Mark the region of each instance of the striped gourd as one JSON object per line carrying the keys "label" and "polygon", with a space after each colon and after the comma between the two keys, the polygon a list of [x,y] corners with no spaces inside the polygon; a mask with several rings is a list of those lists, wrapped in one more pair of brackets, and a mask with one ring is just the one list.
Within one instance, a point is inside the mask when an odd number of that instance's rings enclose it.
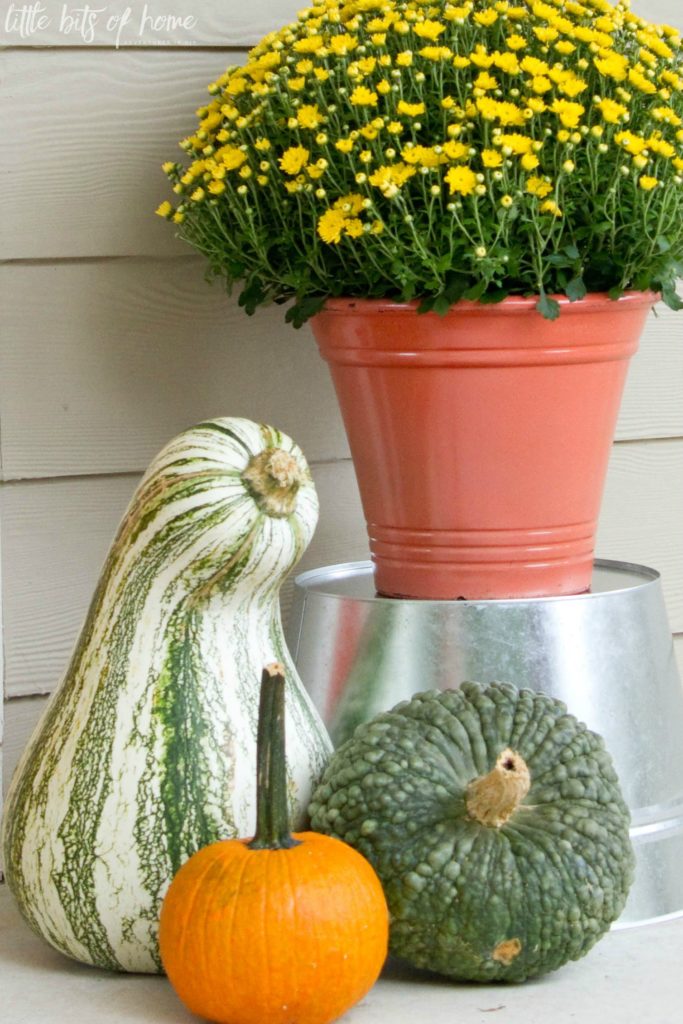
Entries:
{"label": "striped gourd", "polygon": [[131,501],[108,556],[72,660],[17,769],[7,801],[3,837],[6,877],[27,922],[55,947],[75,959],[111,969],[160,972],[157,940],[159,905],[174,873],[194,851],[220,838],[249,834],[255,823],[255,741],[261,671],[266,662],[282,661],[287,669],[288,786],[293,818],[300,827],[310,793],[330,753],[329,739],[296,674],[282,634],[277,593],[285,576],[307,547],[317,522],[317,497],[304,456],[289,438],[269,427],[234,418],[205,422],[173,439],[150,466]]}

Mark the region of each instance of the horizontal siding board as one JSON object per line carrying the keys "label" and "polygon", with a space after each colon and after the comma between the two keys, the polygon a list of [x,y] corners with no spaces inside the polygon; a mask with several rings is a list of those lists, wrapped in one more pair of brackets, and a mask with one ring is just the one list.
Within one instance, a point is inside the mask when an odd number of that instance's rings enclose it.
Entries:
{"label": "horizontal siding board", "polygon": [[[9,16],[10,3],[4,4],[0,26],[0,45],[23,48],[49,46],[82,48],[93,47],[138,47],[235,46],[252,45],[269,32],[290,21],[301,6],[289,0],[252,0],[247,4],[226,0],[194,0],[190,3],[179,0],[114,0],[89,5],[92,12],[88,17],[75,18],[72,12],[88,6],[77,2],[63,4],[63,0],[41,0],[44,21],[22,19],[19,15]],[[14,3],[15,10],[23,8],[24,3]],[[61,16],[64,6],[67,10],[67,17]]]}
{"label": "horizontal siding board", "polygon": [[142,471],[161,446],[179,431],[212,415],[230,415],[265,421],[293,435],[312,461],[347,457],[348,449],[327,369],[307,328],[297,331],[285,324],[282,307],[272,307],[250,318],[226,294],[220,284],[206,285],[200,264],[192,258],[160,262],[142,260],[0,267],[0,279],[6,300],[3,312],[5,341],[0,351],[1,444],[5,479]]}
{"label": "horizontal siding board", "polygon": [[[53,264],[10,264],[0,268],[4,334],[0,355],[1,454],[5,480],[142,471],[159,448],[178,431],[211,415],[241,415],[270,422],[293,435],[313,461],[348,457],[348,448],[327,368],[319,356],[308,326],[297,332],[285,323],[282,307],[269,307],[248,318],[218,283],[207,285],[200,260],[192,258],[162,260],[140,258],[131,260],[64,262]],[[667,311],[658,318],[652,316],[641,349],[632,363],[618,428],[618,439],[683,435],[683,318]]]}
{"label": "horizontal siding board", "polygon": [[[184,254],[189,248],[174,237],[173,228],[153,213],[161,200],[174,197],[160,163],[181,158],[178,141],[193,131],[197,122],[195,110],[209,98],[205,87],[229,65],[244,61],[244,52],[102,51],[13,51],[3,55],[3,101],[0,107],[0,174],[4,183],[3,223],[0,238],[0,259],[58,258],[148,254],[161,255]],[[32,154],[19,168],[16,154]]]}
{"label": "horizontal siding board", "polygon": [[[4,550],[6,663],[7,692],[11,696],[45,692],[53,688],[63,671],[81,623],[112,535],[135,485],[137,476],[14,483],[3,488],[2,545]],[[623,443],[614,447],[597,548],[600,557],[639,562],[660,570],[672,631],[683,631],[683,474],[683,441]],[[313,471],[321,499],[321,518],[316,536],[301,565],[306,568],[367,557],[367,543],[352,465],[349,460],[315,465]],[[285,610],[290,606],[291,581],[282,593]]]}
{"label": "horizontal siding board", "polygon": [[[81,4],[63,4],[61,0],[42,0],[41,6],[48,21],[34,24],[35,31],[29,31],[29,26],[17,18],[0,22],[0,45],[16,47],[49,46],[72,47],[158,46],[221,45],[251,45],[267,33],[292,20],[302,5],[286,0],[252,0],[248,5],[226,0],[193,0],[192,5],[158,0],[111,0],[105,5],[91,5],[99,14],[86,20],[63,19],[60,15],[64,5],[68,11],[85,6]],[[683,26],[679,0],[634,0],[633,9],[648,20]],[[130,14],[121,26],[120,19],[128,7]]]}

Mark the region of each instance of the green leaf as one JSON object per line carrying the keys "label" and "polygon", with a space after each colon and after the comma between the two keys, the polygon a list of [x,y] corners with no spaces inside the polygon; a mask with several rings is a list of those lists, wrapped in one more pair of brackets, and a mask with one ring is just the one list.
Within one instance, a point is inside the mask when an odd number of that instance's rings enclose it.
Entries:
{"label": "green leaf", "polygon": [[469,285],[469,281],[468,276],[455,272],[446,275],[446,282],[443,293],[451,305],[463,297]]}
{"label": "green leaf", "polygon": [[441,294],[435,298],[433,306],[433,311],[442,316],[448,313],[451,307],[451,304],[448,300],[445,295]]}
{"label": "green leaf", "polygon": [[480,298],[481,304],[497,304],[503,301],[510,294],[509,290],[503,287],[501,287],[485,292]]}
{"label": "green leaf", "polygon": [[437,298],[436,296],[428,296],[422,299],[417,309],[417,314],[425,314],[431,312],[434,308]]}
{"label": "green leaf", "polygon": [[581,276],[576,276],[567,283],[565,290],[567,296],[571,302],[579,301],[585,297],[587,293],[587,289],[584,281]]}
{"label": "green leaf", "polygon": [[321,310],[326,300],[326,296],[305,296],[298,299],[294,304],[286,313],[285,318],[286,322],[290,323],[297,329],[301,327],[309,318],[313,316]]}
{"label": "green leaf", "polygon": [[608,297],[613,300],[617,300],[622,297],[625,291],[625,287],[618,285],[611,288],[608,292]]}
{"label": "green leaf", "polygon": [[675,285],[668,283],[662,287],[662,300],[668,307],[675,311],[683,309],[683,301],[676,291]]}
{"label": "green leaf", "polygon": [[564,252],[573,260],[576,260],[580,258],[580,253],[576,245],[572,243],[568,245],[564,248]]}
{"label": "green leaf", "polygon": [[668,252],[671,248],[671,244],[669,240],[666,236],[660,235],[656,238],[656,243],[661,253]]}
{"label": "green leaf", "polygon": [[553,321],[559,318],[561,310],[560,305],[557,301],[542,293],[536,305],[538,312],[547,320]]}
{"label": "green leaf", "polygon": [[464,292],[463,297],[468,300],[475,301],[479,300],[486,290],[487,286],[487,282],[482,280],[478,282]]}

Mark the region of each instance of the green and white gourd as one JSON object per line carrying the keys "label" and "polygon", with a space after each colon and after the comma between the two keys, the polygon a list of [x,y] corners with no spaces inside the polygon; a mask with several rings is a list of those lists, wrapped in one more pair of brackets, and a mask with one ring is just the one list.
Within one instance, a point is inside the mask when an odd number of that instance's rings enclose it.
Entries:
{"label": "green and white gourd", "polygon": [[68,670],[46,710],[19,765],[8,796],[3,833],[6,878],[27,922],[56,948],[75,959],[110,969],[160,973],[157,934],[159,906],[174,873],[196,850],[218,839],[250,834],[255,826],[255,752],[260,678],[264,664],[278,660],[286,666],[288,783],[294,827],[301,827],[310,793],[332,751],[327,734],[298,678],[283,638],[278,600],[282,580],[308,546],[317,522],[318,502],[310,472],[300,449],[286,436],[269,427],[234,418],[205,422],[173,439],[155,459],[137,489],[113,543]]}

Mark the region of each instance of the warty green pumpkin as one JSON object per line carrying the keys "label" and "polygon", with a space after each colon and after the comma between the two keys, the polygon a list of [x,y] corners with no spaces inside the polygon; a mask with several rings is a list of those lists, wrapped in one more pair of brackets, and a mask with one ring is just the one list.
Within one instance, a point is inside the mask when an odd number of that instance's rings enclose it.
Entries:
{"label": "warty green pumpkin", "polygon": [[207,421],[173,439],[152,463],[134,495],[111,548],[72,659],[18,767],[7,799],[3,836],[6,879],[27,922],[56,948],[80,961],[111,969],[161,972],[157,938],[159,906],[173,875],[194,852],[216,840],[247,834],[254,825],[256,733],[261,666],[274,660],[284,663],[287,675],[288,793],[294,822],[300,826],[313,784],[318,780],[331,749],[325,730],[298,678],[282,634],[278,599],[281,582],[308,545],[318,520],[317,496],[305,458],[291,439],[270,427],[235,418]]}
{"label": "warty green pumpkin", "polygon": [[629,835],[629,816],[610,757],[601,738],[572,716],[561,702],[542,694],[496,682],[485,687],[467,682],[458,689],[420,694],[361,726],[333,755],[309,806],[313,828],[344,840],[368,858],[382,881],[391,916],[390,952],[414,965],[460,979],[517,982],[545,973],[585,954],[618,916],[624,906],[635,866]]}

